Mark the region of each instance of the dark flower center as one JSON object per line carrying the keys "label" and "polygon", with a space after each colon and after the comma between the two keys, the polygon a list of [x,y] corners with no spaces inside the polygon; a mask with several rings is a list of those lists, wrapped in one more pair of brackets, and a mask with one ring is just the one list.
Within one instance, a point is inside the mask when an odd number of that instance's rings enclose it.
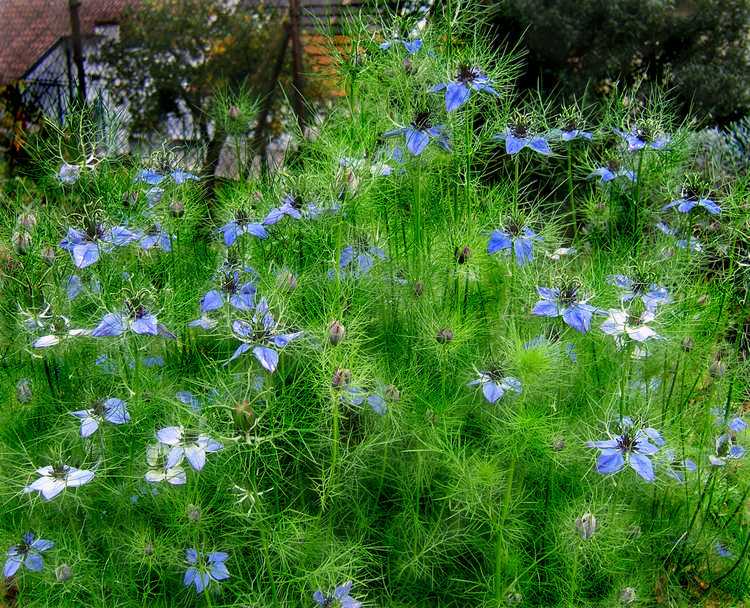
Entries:
{"label": "dark flower center", "polygon": [[563,130],[567,132],[571,132],[577,130],[577,125],[575,120],[571,119],[566,122],[564,127]]}
{"label": "dark flower center", "polygon": [[413,127],[419,130],[426,130],[431,128],[432,124],[430,120],[430,115],[428,111],[423,111],[416,114],[414,119],[411,123]]}
{"label": "dark flower center", "polygon": [[507,224],[506,229],[509,235],[515,237],[519,236],[522,230],[522,226],[518,223],[514,221],[512,221]]}
{"label": "dark flower center", "polygon": [[618,160],[612,159],[613,160],[609,160],[607,164],[607,168],[611,171],[615,172],[620,169],[620,164]]}
{"label": "dark flower center", "polygon": [[160,234],[160,230],[155,224],[147,229],[147,234],[153,236]]}
{"label": "dark flower center", "polygon": [[238,281],[234,275],[226,275],[223,283],[222,288],[225,293],[234,294],[238,291]]}
{"label": "dark flower center", "polygon": [[51,477],[58,479],[63,479],[66,474],[65,466],[63,464],[59,463],[53,465],[52,470]]}
{"label": "dark flower center", "polygon": [[87,220],[85,226],[85,233],[89,241],[93,241],[101,239],[104,235],[104,229],[102,225],[97,223],[92,220]]}
{"label": "dark flower center", "polygon": [[700,193],[698,189],[693,186],[688,186],[683,189],[683,198],[690,201],[697,201],[700,197]]}
{"label": "dark flower center", "polygon": [[573,284],[571,285],[563,286],[560,290],[559,301],[564,305],[568,306],[572,305],[577,302],[577,298],[578,286]]}
{"label": "dark flower center", "polygon": [[510,129],[512,134],[516,137],[522,138],[527,136],[529,132],[528,127],[524,124],[519,122],[511,125]]}
{"label": "dark flower center", "polygon": [[242,210],[240,210],[236,213],[235,220],[238,225],[244,225],[248,223],[249,223],[249,218],[246,213]]}
{"label": "dark flower center", "polygon": [[626,431],[622,435],[617,438],[617,448],[623,452],[631,452],[635,450],[636,444],[635,438],[633,437]]}
{"label": "dark flower center", "polygon": [[97,400],[92,406],[93,414],[99,416],[103,416],[105,412],[105,408],[104,401],[102,400]]}
{"label": "dark flower center", "polygon": [[652,133],[650,129],[646,127],[637,127],[635,130],[635,134],[641,141],[647,142],[652,139]]}
{"label": "dark flower center", "polygon": [[456,79],[458,82],[465,83],[470,83],[474,81],[480,74],[479,69],[475,67],[471,67],[467,65],[464,65],[459,68]]}

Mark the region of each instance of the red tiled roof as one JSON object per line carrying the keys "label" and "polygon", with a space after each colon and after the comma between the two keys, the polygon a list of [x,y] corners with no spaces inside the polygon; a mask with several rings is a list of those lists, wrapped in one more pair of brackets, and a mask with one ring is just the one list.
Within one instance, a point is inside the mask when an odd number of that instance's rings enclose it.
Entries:
{"label": "red tiled roof", "polygon": [[[0,0],[0,83],[10,82],[21,77],[60,37],[70,35],[69,0]],[[139,0],[82,0],[79,9],[82,35],[93,34],[95,25],[100,24],[116,23],[125,7],[136,4]]]}

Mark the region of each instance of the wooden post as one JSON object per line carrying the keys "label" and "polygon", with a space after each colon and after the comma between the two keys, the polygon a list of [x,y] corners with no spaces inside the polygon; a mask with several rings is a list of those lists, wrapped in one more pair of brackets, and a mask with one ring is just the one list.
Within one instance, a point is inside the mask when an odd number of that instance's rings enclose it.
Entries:
{"label": "wooden post", "polygon": [[81,0],[69,0],[69,8],[71,24],[71,35],[74,61],[77,68],[78,82],[78,95],[82,103],[86,103],[86,90],[85,73],[83,55],[81,37],[80,22],[78,10],[81,4]]}
{"label": "wooden post", "polygon": [[305,110],[303,94],[304,87],[304,83],[302,75],[303,66],[302,61],[302,51],[300,31],[300,0],[289,0],[289,22],[292,47],[293,106],[301,132],[304,128],[305,116]]}

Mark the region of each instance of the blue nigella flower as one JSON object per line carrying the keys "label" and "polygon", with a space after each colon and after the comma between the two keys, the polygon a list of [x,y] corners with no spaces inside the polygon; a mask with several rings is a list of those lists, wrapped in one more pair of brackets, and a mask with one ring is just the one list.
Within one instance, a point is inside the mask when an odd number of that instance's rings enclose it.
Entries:
{"label": "blue nigella flower", "polygon": [[[382,260],[386,259],[386,254],[381,248],[373,246],[359,249],[355,249],[353,246],[349,245],[342,250],[339,259],[339,267],[342,275],[349,275],[353,277],[358,277],[367,274],[373,266],[377,259]],[[330,269],[327,276],[331,279],[335,277],[335,271]]]}
{"label": "blue nigella flower", "polygon": [[725,558],[729,558],[733,556],[733,552],[724,545],[719,541],[716,541],[714,545],[714,549],[716,553],[719,557]]}
{"label": "blue nigella flower", "polygon": [[655,429],[649,427],[636,430],[632,421],[629,417],[624,417],[620,425],[620,434],[607,440],[586,442],[587,447],[599,449],[600,453],[597,459],[596,468],[600,474],[613,474],[618,472],[627,464],[647,482],[652,482],[656,479],[651,458],[664,445],[664,441],[659,432]]}
{"label": "blue nigella flower", "polygon": [[694,472],[698,469],[696,463],[692,460],[687,458],[680,461],[677,457],[675,451],[672,449],[668,449],[664,451],[665,472],[681,484],[685,481],[685,472]]}
{"label": "blue nigella flower", "polygon": [[22,564],[29,570],[35,572],[39,572],[43,570],[44,564],[42,553],[54,547],[54,543],[52,541],[39,538],[38,540],[33,533],[28,532],[23,535],[21,543],[10,547],[7,551],[7,558],[4,566],[3,575],[6,578],[10,578],[18,571]]}
{"label": "blue nigella flower", "polygon": [[648,310],[655,311],[660,305],[671,303],[672,299],[666,288],[650,281],[646,277],[637,275],[634,279],[622,274],[612,275],[607,277],[610,284],[618,287],[623,290],[621,297],[621,302],[629,302],[636,298],[640,298]]}
{"label": "blue nigella flower", "polygon": [[157,223],[146,231],[144,234],[139,236],[138,243],[142,250],[149,250],[158,245],[164,252],[171,252],[172,248],[171,237],[169,233],[162,229],[162,227]]}
{"label": "blue nigella flower", "polygon": [[133,180],[137,183],[145,183],[152,186],[155,186],[159,184],[168,176],[172,178],[176,185],[180,185],[191,180],[195,181],[200,179],[195,175],[180,169],[175,169],[167,174],[162,173],[149,169],[143,169],[137,173]]}
{"label": "blue nigella flower", "polygon": [[186,549],[186,560],[189,565],[185,573],[182,584],[186,587],[194,586],[197,593],[202,593],[207,589],[211,581],[217,582],[231,578],[225,563],[229,556],[226,552],[212,552],[204,554],[193,548]]}
{"label": "blue nigella flower", "polygon": [[182,458],[176,463],[172,463],[172,466],[167,466],[167,460],[171,452],[171,447],[161,443],[157,443],[148,446],[146,450],[146,461],[149,468],[144,477],[147,482],[152,483],[158,483],[164,481],[172,485],[184,485],[187,481],[186,473],[184,469],[181,465]]}
{"label": "blue nigella flower", "polygon": [[84,231],[70,227],[65,238],[58,245],[64,250],[70,253],[74,264],[77,268],[82,269],[92,265],[100,259],[101,253],[108,253],[116,246],[124,246],[137,239],[137,235],[123,226],[116,226],[108,230],[100,224],[91,223]]}
{"label": "blue nigella flower", "polygon": [[507,127],[504,132],[493,136],[492,139],[499,142],[505,142],[505,149],[507,154],[514,155],[527,147],[542,155],[551,155],[552,151],[547,138],[543,135],[530,133],[525,125],[518,123]]}
{"label": "blue nigella flower", "polygon": [[470,98],[472,90],[477,91],[485,92],[495,96],[499,96],[498,92],[493,88],[490,80],[485,73],[481,71],[478,67],[461,66],[456,76],[455,80],[449,82],[437,84],[430,89],[430,93],[435,93],[445,90],[445,99],[446,111],[450,112],[459,108]]}
{"label": "blue nigella flower", "polygon": [[657,150],[664,149],[672,139],[668,135],[653,136],[647,129],[641,128],[635,128],[628,132],[623,131],[619,129],[612,130],[623,139],[627,144],[627,148],[629,152],[639,151],[647,147]]}
{"label": "blue nigella flower", "polygon": [[116,425],[120,425],[129,422],[130,418],[127,408],[127,403],[121,399],[115,398],[110,398],[98,401],[89,409],[71,412],[71,415],[81,420],[80,435],[85,438],[91,436],[99,427],[102,422],[106,421]]}
{"label": "blue nigella flower", "polygon": [[710,215],[719,215],[721,212],[721,208],[716,202],[711,199],[706,197],[702,197],[696,192],[691,189],[685,191],[682,197],[667,204],[662,207],[662,211],[674,208],[681,213],[689,213],[694,207],[703,207]]}
{"label": "blue nigella flower", "polygon": [[484,397],[489,403],[494,404],[503,397],[506,392],[511,391],[521,395],[522,389],[521,382],[513,376],[504,376],[498,371],[491,370],[478,372],[478,378],[469,382],[466,386],[473,387],[481,386]]}
{"label": "blue nigella flower", "polygon": [[214,453],[223,449],[223,445],[206,434],[188,433],[180,426],[173,426],[160,429],[155,435],[161,444],[171,447],[165,464],[166,469],[172,469],[182,462],[183,457],[187,459],[193,469],[200,472],[205,464],[207,453]]}
{"label": "blue nigella flower", "polygon": [[449,152],[451,151],[449,140],[443,125],[432,125],[429,112],[424,111],[418,113],[415,118],[409,126],[387,131],[382,137],[394,137],[402,135],[405,137],[406,146],[410,153],[415,156],[420,155],[431,141],[433,141],[444,150]]}
{"label": "blue nigella flower", "polygon": [[589,331],[593,314],[600,313],[599,309],[578,298],[578,287],[573,284],[560,289],[556,288],[537,287],[537,292],[541,299],[532,310],[533,315],[551,318],[562,317],[565,323],[574,329],[582,333]]}
{"label": "blue nigella flower", "polygon": [[599,177],[602,184],[611,182],[618,178],[625,178],[632,182],[636,182],[636,176],[635,172],[620,165],[620,163],[616,161],[609,161],[609,163],[605,166],[598,167],[586,177],[590,179],[594,177]]}
{"label": "blue nigella flower", "polygon": [[173,339],[177,337],[162,324],[158,322],[156,316],[141,305],[126,301],[127,313],[109,313],[105,314],[98,326],[91,333],[91,337],[114,337],[119,336],[129,330],[136,334],[143,335],[159,335],[166,338]]}
{"label": "blue nigella flower", "polygon": [[526,226],[522,227],[514,222],[512,222],[503,230],[496,230],[491,233],[487,249],[487,253],[491,255],[499,251],[514,251],[517,266],[522,266],[528,262],[533,261],[533,242],[543,240],[536,233]]}
{"label": "blue nigella flower", "polygon": [[250,310],[254,307],[254,303],[256,292],[256,285],[251,281],[241,282],[240,273],[237,269],[232,271],[224,271],[220,289],[211,290],[204,295],[200,302],[201,313],[208,313],[222,308],[227,302],[234,308],[238,310]]}
{"label": "blue nigella flower", "polygon": [[73,184],[78,181],[83,167],[82,165],[69,164],[64,161],[59,170],[57,176],[59,181],[64,184],[69,185]]}
{"label": "blue nigella flower", "polygon": [[91,481],[96,476],[93,471],[79,469],[61,463],[47,466],[35,470],[40,477],[29,485],[24,488],[24,493],[37,492],[47,501],[51,500],[61,493],[68,487],[78,487]]}
{"label": "blue nigella flower", "polygon": [[243,211],[239,211],[236,215],[234,219],[219,228],[218,231],[222,233],[224,238],[224,242],[227,247],[231,246],[235,242],[237,238],[243,234],[250,234],[258,238],[263,239],[268,238],[268,233],[261,223],[251,222],[247,216]]}
{"label": "blue nigella flower", "polygon": [[201,409],[201,400],[188,391],[179,391],[175,394],[177,399],[184,404],[189,405],[191,410],[196,413],[199,413]]}
{"label": "blue nigella flower", "polygon": [[279,333],[278,324],[269,310],[268,302],[264,297],[257,305],[251,322],[240,320],[233,321],[232,326],[233,334],[242,341],[226,364],[252,349],[254,355],[263,368],[272,374],[278,365],[279,353],[273,347],[280,349],[284,347],[290,342],[300,337],[303,332]]}
{"label": "blue nigella flower", "polygon": [[398,44],[402,44],[403,46],[410,55],[414,54],[422,48],[423,43],[421,39],[410,40],[398,38],[384,41],[378,46],[383,50],[387,50]]}
{"label": "blue nigella flower", "polygon": [[715,441],[715,454],[709,455],[709,461],[714,466],[725,466],[729,460],[734,460],[742,458],[745,453],[745,448],[737,443],[736,433],[730,431],[722,434],[717,437]]}
{"label": "blue nigella flower", "polygon": [[271,209],[262,222],[265,225],[274,225],[286,216],[298,220],[302,218],[302,201],[293,195],[287,194],[282,200],[281,206],[276,208]]}
{"label": "blue nigella flower", "polygon": [[347,385],[344,389],[341,399],[355,406],[360,406],[366,401],[373,411],[377,414],[382,416],[387,413],[387,404],[386,399],[382,393],[384,391],[376,392],[370,392],[360,387],[352,385]]}
{"label": "blue nigella flower", "polygon": [[349,595],[353,584],[351,580],[345,583],[336,587],[332,593],[324,594],[320,589],[313,594],[313,600],[322,608],[333,608],[338,604],[342,608],[361,608],[362,603],[356,600]]}
{"label": "blue nigella flower", "polygon": [[740,417],[735,417],[731,419],[725,418],[725,413],[723,409],[719,408],[712,408],[711,412],[714,416],[716,425],[721,428],[725,428],[734,433],[738,433],[744,431],[748,428],[748,424]]}
{"label": "blue nigella flower", "polygon": [[[72,301],[78,297],[84,290],[84,285],[82,279],[77,275],[70,275],[65,283],[66,294],[69,300]],[[101,293],[101,285],[96,277],[91,277],[86,288],[93,294],[97,294]]]}
{"label": "blue nigella flower", "polygon": [[675,244],[678,248],[685,249],[689,249],[690,251],[698,253],[702,251],[702,245],[696,238],[691,235],[687,238],[683,238],[678,231],[672,228],[664,222],[656,222],[655,227],[664,234],[669,236],[676,237]]}

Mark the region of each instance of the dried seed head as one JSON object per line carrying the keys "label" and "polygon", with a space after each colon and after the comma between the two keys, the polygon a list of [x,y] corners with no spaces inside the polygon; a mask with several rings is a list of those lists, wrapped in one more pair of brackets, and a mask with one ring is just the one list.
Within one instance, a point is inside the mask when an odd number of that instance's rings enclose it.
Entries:
{"label": "dried seed head", "polygon": [[347,385],[351,381],[352,375],[351,371],[346,368],[338,368],[334,373],[332,379],[332,384],[331,382],[333,388],[341,388]]}
{"label": "dried seed head", "polygon": [[439,330],[436,336],[437,342],[441,344],[445,344],[453,340],[454,336],[453,332],[448,328],[444,328]]}
{"label": "dried seed head", "polygon": [[328,330],[328,334],[329,342],[334,346],[340,344],[344,339],[346,334],[346,330],[344,326],[338,320],[334,320],[329,326]]}
{"label": "dried seed head", "polygon": [[595,533],[597,529],[597,519],[592,513],[588,512],[575,519],[575,526],[582,539],[589,540]]}
{"label": "dried seed head", "polygon": [[27,378],[21,378],[16,385],[16,397],[19,403],[24,404],[30,403],[33,397],[32,390],[31,380]]}

